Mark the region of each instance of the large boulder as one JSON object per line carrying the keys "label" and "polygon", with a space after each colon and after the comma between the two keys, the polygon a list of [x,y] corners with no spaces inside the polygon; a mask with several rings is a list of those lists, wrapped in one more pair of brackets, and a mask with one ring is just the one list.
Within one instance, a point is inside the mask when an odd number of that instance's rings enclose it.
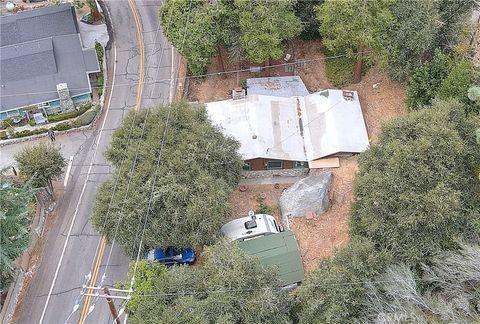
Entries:
{"label": "large boulder", "polygon": [[318,176],[313,176],[305,178],[297,182],[283,192],[280,198],[280,206],[283,217],[301,217],[305,216],[307,212],[314,212],[318,215],[327,211],[330,207],[329,193],[333,174],[330,172],[326,172]]}

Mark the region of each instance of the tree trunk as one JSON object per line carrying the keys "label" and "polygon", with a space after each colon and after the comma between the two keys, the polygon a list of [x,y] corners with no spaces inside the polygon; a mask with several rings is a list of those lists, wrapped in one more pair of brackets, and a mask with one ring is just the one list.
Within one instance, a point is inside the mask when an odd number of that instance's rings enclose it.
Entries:
{"label": "tree trunk", "polygon": [[240,85],[240,71],[239,73],[240,68],[240,64],[239,61],[236,65],[236,86],[239,87]]}
{"label": "tree trunk", "polygon": [[359,46],[358,49],[357,57],[357,61],[354,74],[354,79],[353,83],[359,83],[361,80],[362,76],[362,72],[363,54],[363,46]]}
{"label": "tree trunk", "polygon": [[[223,72],[225,72],[225,67],[221,51],[220,47],[217,47],[217,51],[219,59],[219,60],[221,67],[222,70],[220,71]],[[225,73],[223,73],[222,76],[224,79],[225,77]]]}
{"label": "tree trunk", "polygon": [[270,65],[270,58],[268,59],[264,62],[264,75],[265,77],[269,77],[271,76]]}

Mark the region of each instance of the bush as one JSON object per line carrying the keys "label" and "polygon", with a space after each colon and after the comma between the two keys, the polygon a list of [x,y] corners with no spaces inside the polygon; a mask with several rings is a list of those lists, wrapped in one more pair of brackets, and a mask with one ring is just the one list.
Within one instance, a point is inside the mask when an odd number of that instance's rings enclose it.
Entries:
{"label": "bush", "polygon": [[[340,88],[353,82],[354,70],[357,62],[356,58],[344,57],[337,57],[339,58],[327,59],[325,62],[326,76],[331,82],[334,87]],[[374,63],[365,55],[362,67],[362,76],[366,73],[372,65]],[[325,55],[329,55],[332,53],[326,52]]]}
{"label": "bush", "polygon": [[73,118],[83,114],[84,113],[89,109],[91,108],[91,103],[86,103],[81,106],[78,110],[70,112],[57,114],[55,115],[51,115],[47,116],[48,122],[56,122],[64,120]]}
{"label": "bush", "polygon": [[376,250],[373,243],[366,239],[357,237],[352,239],[345,248],[336,253],[332,259],[322,260],[319,265],[318,269],[311,273],[299,288],[299,295],[301,299],[301,304],[299,316],[301,323],[355,323],[354,319],[362,316],[362,311],[367,300],[367,289],[363,283],[382,273],[392,260],[390,255],[385,252],[380,252]]}
{"label": "bush", "polygon": [[3,120],[2,125],[3,125],[2,127],[3,129],[7,129],[9,127],[13,127],[13,121],[11,119],[7,118],[8,119]]}
{"label": "bush", "polygon": [[422,106],[431,104],[432,100],[436,95],[443,82],[448,75],[450,70],[450,58],[437,49],[431,61],[426,63],[420,67],[416,69],[408,84],[407,91],[407,104],[411,109],[416,109]]}
{"label": "bush", "polygon": [[50,129],[57,131],[62,131],[67,130],[72,128],[72,124],[69,122],[64,122],[56,125],[52,128]]}
{"label": "bush", "polygon": [[441,99],[458,98],[461,102],[469,106],[471,103],[468,97],[468,90],[473,80],[473,67],[471,62],[464,60],[452,68],[452,69],[446,79],[442,83],[437,95]]}
{"label": "bush", "polygon": [[257,208],[255,212],[257,214],[271,214],[272,212],[272,208],[265,203],[265,198],[264,198],[260,195],[258,195],[256,199],[257,201]]}
{"label": "bush", "polygon": [[6,131],[0,131],[0,140],[8,139],[8,135],[7,135]]}
{"label": "bush", "polygon": [[30,126],[35,126],[36,124],[35,120],[34,119],[30,119],[28,123],[29,123]]}
{"label": "bush", "polygon": [[77,118],[76,120],[72,122],[72,126],[75,127],[79,127],[88,125],[92,122],[95,117],[97,113],[97,112],[96,108],[95,110],[90,110],[85,113]]}
{"label": "bush", "polygon": [[96,41],[95,44],[95,48],[97,56],[97,58],[99,62],[100,69],[102,70],[103,63],[104,51],[103,45]]}
{"label": "bush", "polygon": [[15,132],[11,137],[15,138],[19,138],[29,136],[36,135],[44,133],[48,131],[48,129],[44,128],[37,128],[39,129],[29,130],[24,130],[19,132]]}

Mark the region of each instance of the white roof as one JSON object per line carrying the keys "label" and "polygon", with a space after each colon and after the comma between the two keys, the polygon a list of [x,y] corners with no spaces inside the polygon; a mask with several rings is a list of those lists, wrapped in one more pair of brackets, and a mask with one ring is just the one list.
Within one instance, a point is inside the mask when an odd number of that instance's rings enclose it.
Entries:
{"label": "white roof", "polygon": [[341,90],[334,90],[330,89],[305,96],[295,97],[280,97],[260,95],[250,95],[243,99],[228,100],[206,103],[207,110],[212,123],[218,126],[224,133],[237,139],[241,144],[240,153],[245,160],[260,158],[299,161],[310,161],[341,152],[360,153],[368,148],[368,137],[357,93],[353,92],[353,100],[349,101],[344,98]]}

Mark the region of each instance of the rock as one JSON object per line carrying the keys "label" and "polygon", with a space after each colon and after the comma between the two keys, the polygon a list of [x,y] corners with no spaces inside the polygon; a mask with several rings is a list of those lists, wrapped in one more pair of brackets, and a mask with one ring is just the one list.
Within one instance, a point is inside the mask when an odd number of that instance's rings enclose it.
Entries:
{"label": "rock", "polygon": [[329,193],[333,174],[330,172],[326,172],[318,176],[313,176],[305,178],[297,182],[292,186],[283,192],[280,198],[280,207],[283,217],[304,217],[308,211],[314,212],[318,215],[325,213],[330,207]]}

